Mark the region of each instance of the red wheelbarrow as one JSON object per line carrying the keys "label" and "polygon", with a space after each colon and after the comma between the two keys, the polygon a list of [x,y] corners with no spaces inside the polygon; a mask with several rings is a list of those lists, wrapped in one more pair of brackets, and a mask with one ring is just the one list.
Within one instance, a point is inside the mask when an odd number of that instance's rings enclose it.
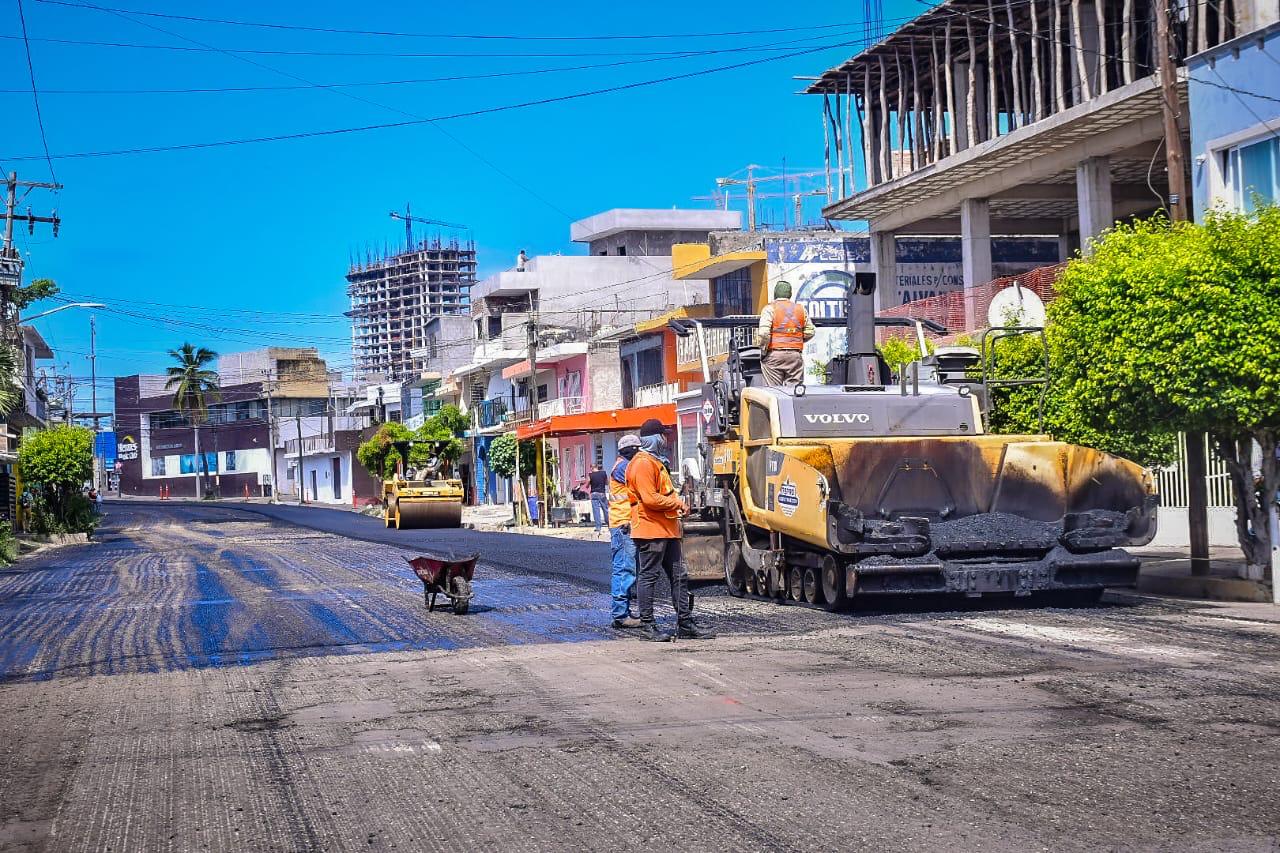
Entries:
{"label": "red wheelbarrow", "polygon": [[416,575],[424,584],[424,601],[429,612],[433,611],[437,595],[444,595],[450,600],[454,614],[461,615],[467,613],[472,593],[471,583],[479,554],[462,557],[425,555],[412,559],[405,558]]}

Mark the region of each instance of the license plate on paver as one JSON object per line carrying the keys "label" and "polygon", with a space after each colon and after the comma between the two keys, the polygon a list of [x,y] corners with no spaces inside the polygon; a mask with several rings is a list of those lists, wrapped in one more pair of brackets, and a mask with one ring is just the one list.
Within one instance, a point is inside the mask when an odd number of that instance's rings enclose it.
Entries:
{"label": "license plate on paver", "polygon": [[974,595],[985,593],[1011,592],[1017,595],[1028,595],[1033,591],[1050,588],[1053,573],[1046,567],[1024,568],[983,567],[968,569],[945,569],[948,590]]}

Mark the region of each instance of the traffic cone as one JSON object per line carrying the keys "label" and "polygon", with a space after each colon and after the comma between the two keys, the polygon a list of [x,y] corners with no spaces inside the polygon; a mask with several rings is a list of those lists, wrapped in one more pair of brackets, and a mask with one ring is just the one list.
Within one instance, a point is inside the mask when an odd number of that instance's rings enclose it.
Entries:
{"label": "traffic cone", "polygon": [[250,497],[250,494],[247,482],[243,487],[243,497],[245,501],[248,501]]}
{"label": "traffic cone", "polygon": [[161,483],[160,488],[159,496],[161,500],[166,500],[168,496],[168,490],[166,485],[162,484]]}

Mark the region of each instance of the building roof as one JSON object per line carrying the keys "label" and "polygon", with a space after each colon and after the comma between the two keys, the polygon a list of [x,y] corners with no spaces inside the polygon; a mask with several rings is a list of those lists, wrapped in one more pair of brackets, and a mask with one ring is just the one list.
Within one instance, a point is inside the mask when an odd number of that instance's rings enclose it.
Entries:
{"label": "building roof", "polygon": [[39,359],[50,359],[54,358],[54,354],[49,345],[35,328],[31,326],[23,326],[22,331],[25,342],[32,349],[34,358]]}
{"label": "building roof", "polygon": [[735,230],[741,228],[741,213],[737,211],[694,209],[639,209],[617,208],[600,213],[572,223],[570,227],[570,238],[575,242],[589,242],[627,231],[643,231],[647,232]]}

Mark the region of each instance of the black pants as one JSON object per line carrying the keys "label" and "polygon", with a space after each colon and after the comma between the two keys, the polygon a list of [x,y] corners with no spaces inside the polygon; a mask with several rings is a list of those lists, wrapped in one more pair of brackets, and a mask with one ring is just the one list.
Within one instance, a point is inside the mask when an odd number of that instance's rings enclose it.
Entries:
{"label": "black pants", "polygon": [[634,539],[637,548],[639,616],[642,621],[650,622],[654,621],[654,597],[659,578],[664,573],[669,582],[673,607],[676,613],[678,627],[689,627],[692,623],[692,603],[688,588],[688,577],[679,539]]}

